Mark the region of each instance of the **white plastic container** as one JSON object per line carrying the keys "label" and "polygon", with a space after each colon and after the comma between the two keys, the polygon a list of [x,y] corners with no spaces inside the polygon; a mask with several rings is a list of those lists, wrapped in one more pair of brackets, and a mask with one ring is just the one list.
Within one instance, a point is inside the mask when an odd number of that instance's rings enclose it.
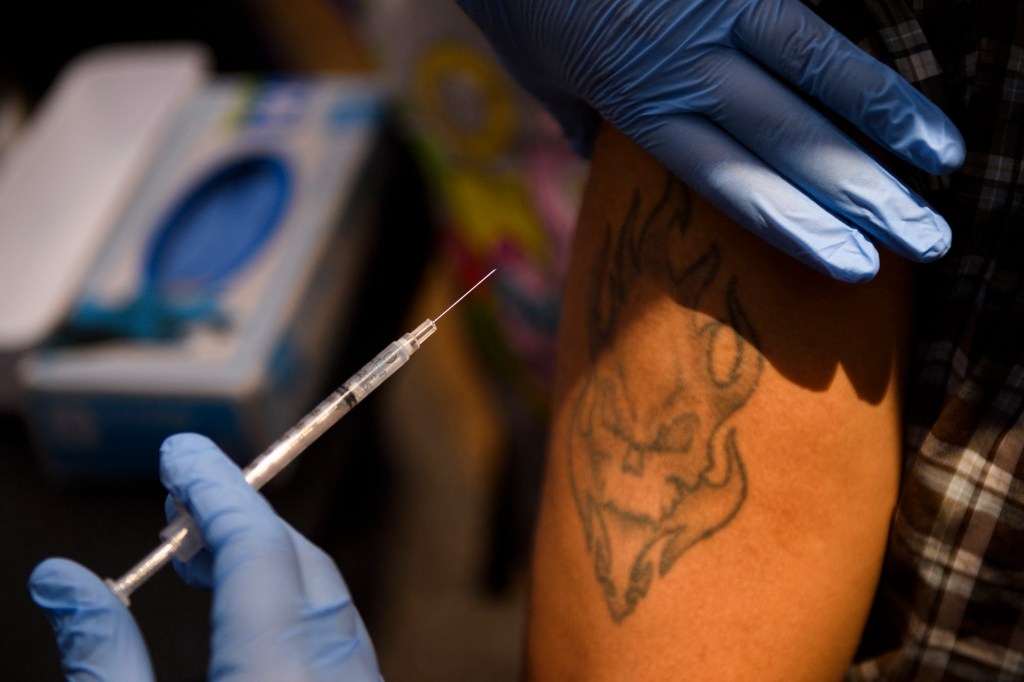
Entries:
{"label": "white plastic container", "polygon": [[206,49],[196,44],[115,45],[90,51],[68,65],[30,119],[22,125],[0,158],[0,409],[17,410],[21,400],[14,369],[17,360],[49,334],[66,311],[85,274],[108,237],[121,210],[183,108],[207,79],[208,57]]}

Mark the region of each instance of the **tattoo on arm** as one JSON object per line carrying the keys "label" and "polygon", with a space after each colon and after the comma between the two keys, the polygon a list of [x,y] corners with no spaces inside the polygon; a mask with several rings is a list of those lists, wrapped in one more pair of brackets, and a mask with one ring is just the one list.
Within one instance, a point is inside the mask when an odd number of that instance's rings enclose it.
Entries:
{"label": "tattoo on arm", "polygon": [[[570,483],[590,554],[613,619],[618,623],[632,612],[647,593],[656,575],[664,576],[686,550],[730,524],[746,500],[747,480],[731,416],[744,406],[756,388],[763,364],[757,337],[741,305],[736,277],[723,275],[718,245],[689,238],[690,202],[688,191],[668,176],[663,191],[653,206],[645,207],[640,192],[635,190],[627,213],[617,231],[606,225],[598,267],[592,275],[587,327],[591,369],[571,417],[568,452]],[[658,351],[670,359],[666,371],[645,372],[642,380],[626,368],[642,356],[630,334],[620,333],[630,314],[636,314],[646,296],[668,289],[678,309],[674,324],[658,326]]]}

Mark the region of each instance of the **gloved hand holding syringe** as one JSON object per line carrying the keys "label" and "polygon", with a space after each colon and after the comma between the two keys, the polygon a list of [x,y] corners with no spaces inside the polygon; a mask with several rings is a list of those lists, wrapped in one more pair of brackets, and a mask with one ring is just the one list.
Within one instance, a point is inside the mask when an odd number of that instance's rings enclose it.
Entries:
{"label": "gloved hand holding syringe", "polygon": [[[436,322],[492,274],[496,270],[492,270],[434,319],[427,319],[412,331],[393,342],[301,419],[298,423],[251,462],[243,471],[246,482],[255,489],[259,489],[290,463],[309,446],[406,362],[409,358],[436,329]],[[204,546],[193,519],[181,505],[177,505],[180,514],[159,533],[163,543],[117,580],[107,579],[107,585],[127,607],[131,594],[173,558],[183,562],[189,560]]]}

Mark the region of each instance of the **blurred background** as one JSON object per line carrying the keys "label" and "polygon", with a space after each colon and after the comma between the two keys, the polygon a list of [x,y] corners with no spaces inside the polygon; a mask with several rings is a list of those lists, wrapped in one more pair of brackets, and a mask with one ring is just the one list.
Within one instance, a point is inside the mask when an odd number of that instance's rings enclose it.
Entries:
{"label": "blurred background", "polygon": [[[561,282],[587,167],[563,143],[552,121],[506,77],[483,41],[452,0],[186,0],[167,3],[8,3],[0,27],[0,546],[0,679],[61,680],[54,636],[25,589],[31,568],[49,555],[73,558],[105,577],[118,577],[157,544],[165,494],[157,478],[157,450],[163,437],[182,430],[206,432],[243,464],[388,343],[440,311],[492,267],[499,272],[450,314],[410,364],[316,443],[264,492],[283,517],[335,557],[373,636],[383,673],[390,680],[519,679],[527,559],[543,451]],[[208,595],[186,588],[168,568],[132,598],[160,680],[203,680],[209,650]]]}

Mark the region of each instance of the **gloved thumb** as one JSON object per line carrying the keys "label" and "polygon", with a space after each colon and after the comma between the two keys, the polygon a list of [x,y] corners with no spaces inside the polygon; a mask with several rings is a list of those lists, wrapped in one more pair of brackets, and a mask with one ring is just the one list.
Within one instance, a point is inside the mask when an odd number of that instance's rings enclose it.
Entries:
{"label": "gloved thumb", "polygon": [[154,676],[148,654],[141,633],[128,610],[96,575],[74,562],[64,559],[47,559],[36,567],[28,581],[32,599],[45,610],[55,633],[65,676],[70,680],[153,680]]}

